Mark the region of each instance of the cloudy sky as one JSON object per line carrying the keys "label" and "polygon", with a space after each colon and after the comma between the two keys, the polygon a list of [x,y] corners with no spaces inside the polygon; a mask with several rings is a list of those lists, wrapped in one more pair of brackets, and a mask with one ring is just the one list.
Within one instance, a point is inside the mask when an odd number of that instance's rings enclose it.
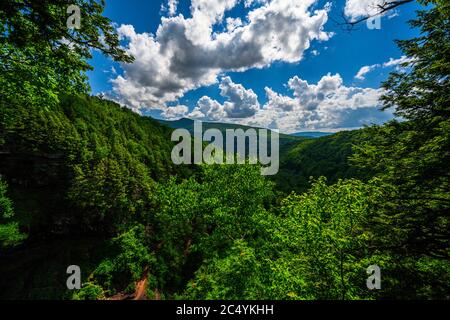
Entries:
{"label": "cloudy sky", "polygon": [[349,0],[333,1],[311,0],[139,0],[116,1],[108,0],[105,14],[115,22],[123,46],[137,59],[131,64],[120,65],[96,53],[92,62],[95,70],[89,74],[93,94],[102,93],[141,114],[171,120],[185,117],[207,121],[229,122],[266,127],[288,133],[303,131],[334,131],[361,127],[367,124],[382,123],[392,118],[392,113],[379,111],[380,83],[405,60],[394,43],[394,39],[406,39],[416,35],[416,30],[410,30],[406,22],[414,17],[415,4],[409,4],[381,18],[381,29],[369,29],[365,22],[352,32],[345,31],[335,23],[344,15],[349,19],[356,19],[373,9],[373,4],[385,0]]}

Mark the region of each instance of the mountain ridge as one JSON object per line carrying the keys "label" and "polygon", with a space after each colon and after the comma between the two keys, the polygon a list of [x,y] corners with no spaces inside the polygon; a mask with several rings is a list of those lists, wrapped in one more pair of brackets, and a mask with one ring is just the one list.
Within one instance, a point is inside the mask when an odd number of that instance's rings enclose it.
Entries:
{"label": "mountain ridge", "polygon": [[[154,119],[162,124],[166,125],[174,129],[183,128],[192,131],[195,120],[187,118],[182,118],[178,120],[172,120]],[[274,131],[271,129],[260,127],[244,125],[228,123],[216,122],[203,122],[203,125],[209,128],[230,129],[264,129]],[[319,131],[315,132],[311,131],[300,132],[290,134],[286,134],[280,133],[280,137],[285,137],[308,138],[318,138],[328,136],[336,134],[332,132],[323,132]]]}

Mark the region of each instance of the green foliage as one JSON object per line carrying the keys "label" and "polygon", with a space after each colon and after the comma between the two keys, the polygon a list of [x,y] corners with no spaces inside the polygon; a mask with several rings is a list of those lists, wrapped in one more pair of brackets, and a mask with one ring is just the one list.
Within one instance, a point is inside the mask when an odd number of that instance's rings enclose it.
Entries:
{"label": "green foliage", "polygon": [[[156,236],[155,240],[158,245],[158,262],[160,285],[163,289],[167,286],[174,289],[180,288],[185,277],[191,275],[202,259],[210,259],[233,245],[236,239],[253,239],[259,231],[255,227],[264,215],[264,209],[270,202],[273,195],[272,190],[272,184],[261,176],[259,167],[248,165],[235,166],[227,165],[216,166],[203,166],[197,177],[186,180],[179,184],[173,179],[167,184],[160,185],[155,195],[155,202],[159,203],[155,219],[152,223]],[[187,263],[188,270],[184,267]]]}
{"label": "green foliage", "polygon": [[450,63],[449,59],[450,45],[450,34],[449,30],[450,22],[450,5],[448,1],[436,0],[420,0],[425,5],[431,4],[429,10],[422,10],[417,13],[418,17],[410,22],[411,27],[419,28],[421,33],[417,38],[397,41],[398,46],[411,61],[404,63],[403,67],[409,67],[407,71],[393,72],[388,81],[384,83],[384,88],[388,91],[382,99],[385,104],[385,108],[395,107],[396,114],[406,119],[416,121],[417,125],[427,123],[433,126],[448,117],[449,105],[449,83]]}
{"label": "green foliage", "polygon": [[189,282],[184,296],[193,299],[217,300],[220,299],[256,299],[261,298],[261,294],[258,289],[261,287],[260,271],[260,266],[253,248],[249,247],[244,240],[236,240],[231,248],[226,251],[223,258],[216,257],[206,263],[197,271],[195,279]]}
{"label": "green foliage", "polygon": [[0,217],[5,218],[10,218],[14,215],[12,202],[7,196],[7,185],[1,178],[0,181]]}
{"label": "green foliage", "polygon": [[439,295],[448,297],[449,287],[448,274],[450,267],[448,262],[449,252],[450,175],[449,171],[450,155],[450,81],[448,76],[450,72],[450,7],[447,1],[421,1],[425,4],[434,3],[429,10],[418,12],[418,18],[411,22],[411,26],[420,28],[422,34],[414,39],[398,41],[400,47],[410,61],[404,64],[405,70],[393,73],[384,85],[386,93],[383,99],[386,108],[394,107],[396,114],[408,120],[400,123],[395,121],[381,127],[374,127],[366,130],[365,141],[356,150],[353,161],[361,167],[375,169],[387,192],[379,204],[380,209],[374,219],[379,222],[372,230],[376,235],[376,246],[387,248],[397,262],[394,268],[396,273],[407,275],[398,287],[390,293],[391,297],[434,298]]}
{"label": "green foliage", "polygon": [[214,252],[211,245],[208,254],[212,259],[206,260],[196,273],[195,278],[189,283],[185,293],[186,297],[194,299],[353,299],[370,297],[365,286],[365,271],[374,261],[381,262],[381,257],[375,258],[378,253],[369,251],[368,246],[371,236],[364,228],[374,211],[373,204],[375,199],[383,195],[376,182],[365,184],[356,180],[340,181],[335,185],[327,186],[325,180],[321,179],[313,184],[311,191],[301,196],[293,194],[284,200],[279,215],[266,211],[263,216],[255,214],[255,219],[252,225],[247,226],[248,232],[253,231],[252,237],[236,239],[228,246]]}
{"label": "green foliage", "polygon": [[[10,103],[16,105],[37,105],[42,108],[58,102],[58,94],[63,93],[87,92],[88,86],[84,72],[91,68],[87,62],[92,56],[91,48],[99,50],[117,61],[131,62],[133,59],[120,48],[118,36],[110,20],[102,15],[105,5],[105,1],[83,0],[44,0],[37,2],[18,0],[3,0],[0,5],[0,95],[2,103]],[[81,9],[81,29],[69,29],[66,24],[69,17],[67,10],[70,5],[76,5]]]}
{"label": "green foliage", "polygon": [[27,238],[27,236],[19,232],[19,226],[17,222],[11,222],[13,223],[0,224],[0,246],[1,248],[5,248],[12,247],[20,243]]}
{"label": "green foliage", "polygon": [[13,205],[12,201],[7,197],[7,184],[0,178],[0,249],[10,248],[20,243],[28,237],[19,231],[19,224],[16,222],[10,222],[12,217],[14,216]]}
{"label": "green foliage", "polygon": [[340,132],[333,135],[316,139],[310,139],[295,143],[289,144],[281,148],[280,161],[280,172],[274,178],[278,188],[286,193],[293,191],[300,192],[306,192],[311,186],[310,182],[312,177],[316,179],[322,176],[326,176],[329,182],[334,183],[341,179],[359,178],[358,179],[368,180],[373,174],[372,170],[366,169],[362,170],[350,164],[349,158],[353,153],[353,146],[360,144],[364,130],[355,130],[357,131]]}
{"label": "green foliage", "polygon": [[75,292],[72,297],[72,300],[97,300],[104,299],[105,295],[102,287],[98,285],[91,283],[86,283],[80,290]]}
{"label": "green foliage", "polygon": [[[19,216],[26,220],[29,207],[38,211],[31,222],[31,227],[38,232],[48,233],[58,227],[58,232],[66,233],[75,226],[86,230],[110,232],[119,227],[126,228],[126,224],[140,218],[150,210],[151,204],[149,200],[156,180],[162,180],[184,169],[175,167],[170,160],[172,145],[170,141],[170,131],[151,119],[141,117],[113,103],[96,98],[77,96],[61,97],[61,103],[46,110],[31,106],[17,107],[3,106],[0,112],[5,115],[0,122],[0,126],[4,129],[3,142],[0,147],[3,152],[0,171],[10,181],[16,181],[11,186],[14,195],[28,193],[27,199],[17,198]],[[28,204],[34,196],[48,198],[36,204]]]}
{"label": "green foliage", "polygon": [[74,298],[85,299],[89,299],[94,296],[99,297],[103,297],[107,294],[110,296],[120,291],[131,292],[135,291],[135,282],[142,278],[148,272],[149,268],[154,266],[156,261],[148,246],[145,227],[138,225],[111,240],[110,257],[102,261],[94,271],[80,292],[76,292]]}

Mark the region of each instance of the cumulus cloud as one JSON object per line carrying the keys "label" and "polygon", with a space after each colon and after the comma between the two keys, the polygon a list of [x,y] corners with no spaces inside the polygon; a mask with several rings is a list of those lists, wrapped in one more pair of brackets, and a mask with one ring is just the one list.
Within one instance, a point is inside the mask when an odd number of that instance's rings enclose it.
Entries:
{"label": "cumulus cloud", "polygon": [[299,103],[293,98],[279,94],[271,89],[271,88],[266,87],[265,90],[268,102],[267,103],[264,107],[264,110],[276,110],[288,112],[289,111],[293,111]]}
{"label": "cumulus cloud", "polygon": [[162,111],[160,115],[165,119],[170,120],[177,120],[186,116],[189,110],[188,106],[182,105],[178,105],[176,106],[172,106],[168,107],[163,110]]}
{"label": "cumulus cloud", "polygon": [[207,96],[203,96],[198,102],[196,107],[194,109],[189,115],[189,117],[200,120],[217,121],[222,120],[226,118],[226,114],[224,110],[223,105]]}
{"label": "cumulus cloud", "polygon": [[327,74],[316,84],[311,84],[297,76],[288,81],[287,87],[292,91],[292,95],[282,95],[266,87],[267,102],[254,116],[240,120],[241,124],[253,125],[278,129],[285,133],[309,130],[356,128],[373,123],[382,123],[392,118],[392,113],[380,111],[380,104],[379,99],[384,90],[379,89],[344,86],[342,77],[338,74],[333,75]]}
{"label": "cumulus cloud", "polygon": [[366,124],[382,122],[391,116],[383,113],[379,110],[379,98],[382,93],[381,89],[350,87],[344,86],[342,78],[339,74],[327,74],[316,84],[311,84],[296,76],[289,80],[287,87],[293,92],[293,96],[285,96],[268,91],[268,101],[256,116],[251,121],[270,126],[285,132],[293,132],[305,130],[352,128],[360,127]]}
{"label": "cumulus cloud", "polygon": [[[246,1],[248,13],[245,19],[227,19],[227,29],[218,33],[215,27],[223,22],[226,12],[234,8],[240,0],[191,0],[191,18],[186,18],[182,15],[163,17],[156,33],[137,33],[132,25],[123,25],[118,28],[119,36],[127,42],[126,50],[136,58],[135,63],[123,65],[124,73],[112,80],[113,91],[121,102],[136,110],[145,109],[164,109],[168,102],[176,101],[190,90],[216,83],[219,75],[228,71],[243,71],[253,68],[264,68],[276,61],[293,63],[301,60],[305,51],[310,47],[311,40],[326,41],[332,35],[322,30],[328,18],[329,5],[317,10],[310,9],[316,0],[288,0]],[[239,115],[235,105],[228,105],[225,111],[232,115]]]}
{"label": "cumulus cloud", "polygon": [[260,108],[260,105],[258,101],[258,96],[251,89],[247,90],[241,84],[237,84],[232,81],[230,77],[223,77],[219,86],[221,96],[228,100],[223,105],[218,102],[217,101],[205,96],[199,100],[196,107],[190,115],[190,117],[206,120],[222,120],[226,118],[240,119],[254,116]]}
{"label": "cumulus cloud", "polygon": [[256,114],[260,107],[257,95],[251,89],[247,90],[240,84],[233,83],[230,77],[226,77],[222,79],[220,86],[222,96],[229,99],[224,104],[224,109],[227,114],[228,118],[246,118],[252,116]]}

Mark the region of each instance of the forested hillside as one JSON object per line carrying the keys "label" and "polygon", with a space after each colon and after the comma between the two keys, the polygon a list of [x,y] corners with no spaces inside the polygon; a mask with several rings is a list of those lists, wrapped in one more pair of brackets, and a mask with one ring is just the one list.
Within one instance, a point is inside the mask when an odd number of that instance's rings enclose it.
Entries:
{"label": "forested hillside", "polygon": [[[214,129],[219,129],[225,137],[227,128],[233,130],[241,129],[245,131],[252,129],[256,130],[258,137],[260,137],[259,130],[264,128],[259,128],[241,125],[226,123],[202,122],[202,126],[203,130]],[[175,121],[169,121],[159,120],[157,121],[173,129],[187,129],[193,136],[194,130],[194,120],[185,118]],[[281,133],[279,133],[279,139],[280,147],[291,146],[293,143],[307,139],[308,137],[295,136]],[[268,129],[269,138],[272,131]]]}
{"label": "forested hillside", "polygon": [[[1,271],[5,275],[0,283],[5,298],[58,298],[67,295],[63,283],[50,281],[47,285],[42,284],[53,276],[64,278],[64,265],[75,259],[90,273],[108,273],[100,277],[116,278],[118,272],[125,274],[125,280],[113,279],[113,283],[100,282],[105,289],[94,286],[105,297],[123,291],[152,266],[152,276],[161,278],[159,288],[182,289],[189,273],[193,276],[207,252],[208,245],[202,255],[185,253],[198,241],[218,241],[217,255],[221,253],[224,238],[229,231],[217,231],[216,240],[206,240],[202,234],[214,224],[216,212],[229,212],[225,222],[234,224],[242,218],[253,222],[242,226],[241,233],[259,233],[254,225],[261,210],[270,216],[274,213],[264,211],[276,200],[272,184],[261,177],[251,167],[202,169],[174,166],[169,158],[173,145],[170,141],[170,129],[149,118],[139,116],[116,104],[99,98],[81,96],[60,96],[60,104],[44,109],[5,105],[1,110],[3,139],[1,149],[2,196],[5,204],[4,220],[7,224],[2,229],[2,249],[10,255],[3,257]],[[132,248],[125,247],[121,250],[144,250],[132,253],[137,261],[110,262],[110,248],[116,246],[118,240],[108,240],[115,235],[134,243]],[[102,266],[109,262],[111,270],[97,270],[95,260]],[[178,204],[183,206],[191,204],[180,213]],[[303,176],[297,173],[291,176],[302,180]],[[176,184],[190,176],[194,176],[180,185]],[[242,210],[248,206],[247,213],[241,218]],[[316,171],[316,178],[327,173]],[[351,148],[339,143],[336,147]],[[10,248],[22,243],[15,251]],[[127,270],[130,262],[133,269]],[[260,200],[255,196],[262,193]],[[158,248],[157,254],[151,248]]]}
{"label": "forested hillside", "polygon": [[310,187],[311,178],[326,177],[330,183],[334,183],[341,179],[357,178],[365,180],[373,176],[373,170],[357,168],[350,163],[350,157],[353,153],[353,147],[361,143],[363,130],[356,130],[354,131],[345,131],[332,135],[315,139],[308,139],[301,142],[290,144],[285,148],[283,148],[280,157],[280,172],[274,178],[279,188],[283,191],[287,193],[294,191],[301,193],[307,191]]}
{"label": "forested hillside", "polygon": [[[32,230],[42,228],[44,233],[87,229],[97,231],[101,229],[106,231],[116,223],[123,223],[135,215],[142,214],[145,206],[142,201],[152,189],[156,180],[165,180],[182,168],[173,166],[169,157],[173,146],[170,140],[170,131],[151,119],[141,117],[111,102],[92,97],[80,96],[61,97],[60,104],[42,109],[38,108],[3,105],[1,109],[3,139],[0,160],[3,178],[9,182],[18,217],[32,219],[24,225]],[[40,214],[35,216],[29,213],[37,210]]]}
{"label": "forested hillside", "polygon": [[[354,178],[368,179],[373,176],[373,170],[369,170],[358,168],[350,164],[350,157],[353,153],[353,147],[361,143],[362,135],[362,130],[357,130],[353,131],[344,131],[336,134],[314,133],[300,133],[292,135],[280,134],[280,172],[272,178],[277,184],[277,189],[288,194],[293,191],[300,192],[306,192],[311,186],[312,179],[322,177],[326,177],[330,183],[336,183],[339,179]],[[227,129],[241,129],[245,131],[249,129],[259,130],[259,128],[230,124],[202,122],[202,125],[205,131],[212,128],[220,130],[224,136]],[[193,136],[194,128],[194,120],[184,118],[177,121],[169,121],[157,120],[162,124],[166,125],[173,129],[187,129]]]}
{"label": "forested hillside", "polygon": [[[2,196],[6,198],[6,185],[9,197],[4,200],[7,207],[2,219],[7,223],[0,233],[1,244],[3,253],[10,251],[15,244],[28,237],[25,247],[26,260],[22,260],[13,253],[12,257],[1,263],[5,276],[0,282],[3,297],[58,298],[59,283],[50,284],[43,289],[37,289],[42,285],[37,283],[51,279],[54,271],[63,278],[65,269],[61,263],[67,258],[86,260],[78,250],[89,250],[92,246],[96,251],[98,246],[88,242],[93,239],[100,244],[106,239],[140,220],[149,212],[152,205],[150,199],[155,190],[157,181],[166,181],[170,176],[191,174],[190,169],[172,165],[170,154],[173,146],[170,140],[170,130],[151,119],[142,117],[112,102],[80,95],[60,97],[60,104],[43,109],[28,107],[2,105],[1,114],[2,142],[0,148],[0,164],[2,180]],[[29,282],[24,288],[20,279]],[[48,244],[56,241],[57,245]]]}

